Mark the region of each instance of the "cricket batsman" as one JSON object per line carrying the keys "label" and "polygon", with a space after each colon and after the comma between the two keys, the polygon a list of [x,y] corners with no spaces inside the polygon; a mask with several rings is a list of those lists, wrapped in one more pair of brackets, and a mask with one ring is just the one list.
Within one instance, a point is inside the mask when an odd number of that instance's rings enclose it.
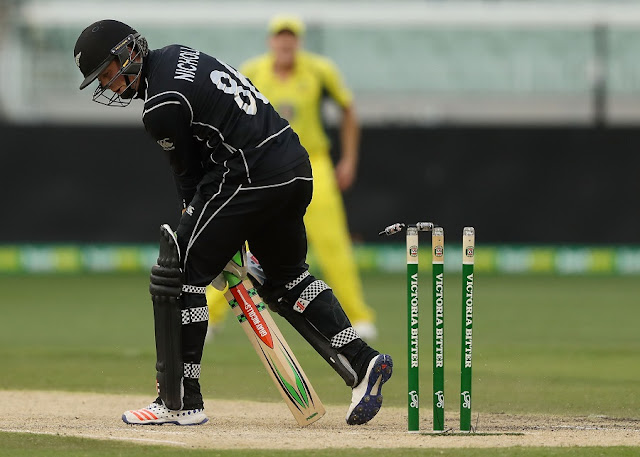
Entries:
{"label": "cricket batsman", "polygon": [[313,276],[306,263],[307,239],[303,217],[312,197],[313,177],[308,154],[290,124],[277,113],[267,98],[240,72],[218,59],[184,45],[173,45],[150,51],[146,40],[131,26],[115,20],[99,20],[80,32],[74,50],[75,62],[84,77],[80,90],[97,81],[92,100],[110,106],[127,107],[134,98],[143,101],[142,120],[146,130],[166,156],[173,173],[183,212],[175,231],[166,224],[161,226],[159,261],[151,270],[150,289],[154,311],[157,398],[145,408],[126,411],[121,417],[127,424],[163,424],[192,425],[207,422],[200,386],[201,361],[208,320],[205,287],[218,277],[232,257],[247,241],[266,275],[259,293],[269,306],[290,322],[295,321],[298,332],[314,335],[314,347],[320,354],[335,353],[331,366],[351,389],[351,402],[346,414],[347,424],[364,424],[374,418],[382,404],[381,387],[392,375],[392,358],[371,347],[358,336],[329,285]]}

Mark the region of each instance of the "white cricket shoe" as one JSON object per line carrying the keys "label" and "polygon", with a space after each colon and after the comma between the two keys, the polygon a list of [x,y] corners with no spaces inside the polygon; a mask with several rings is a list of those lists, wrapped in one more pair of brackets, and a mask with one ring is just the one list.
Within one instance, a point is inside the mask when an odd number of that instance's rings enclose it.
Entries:
{"label": "white cricket shoe", "polygon": [[154,402],[142,409],[125,411],[122,416],[122,420],[127,424],[144,425],[161,425],[165,424],[184,425],[197,425],[204,424],[208,419],[203,409],[179,410],[170,410],[163,404],[159,404]]}
{"label": "white cricket shoe", "polygon": [[391,356],[384,354],[380,354],[371,360],[367,369],[367,374],[359,384],[352,391],[352,402],[347,412],[346,421],[349,425],[360,425],[369,422],[378,412],[382,405],[383,397],[381,393],[381,389],[383,384],[388,381],[392,374],[393,364]]}
{"label": "white cricket shoe", "polygon": [[360,338],[367,342],[372,342],[376,340],[378,335],[377,328],[372,322],[364,321],[353,322],[352,326]]}

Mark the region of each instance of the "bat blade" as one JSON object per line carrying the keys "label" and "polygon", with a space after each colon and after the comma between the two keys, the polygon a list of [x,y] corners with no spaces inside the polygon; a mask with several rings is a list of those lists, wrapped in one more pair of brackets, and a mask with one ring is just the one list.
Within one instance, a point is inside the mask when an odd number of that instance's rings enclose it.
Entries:
{"label": "bat blade", "polygon": [[307,377],[262,300],[249,278],[230,287],[225,296],[234,313],[292,414],[299,425],[306,426],[320,419],[325,413],[325,409]]}

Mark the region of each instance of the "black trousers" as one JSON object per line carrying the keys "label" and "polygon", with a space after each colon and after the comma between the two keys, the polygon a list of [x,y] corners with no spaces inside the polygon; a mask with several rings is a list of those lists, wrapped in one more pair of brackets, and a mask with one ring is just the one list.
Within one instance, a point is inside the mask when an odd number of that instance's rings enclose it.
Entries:
{"label": "black trousers", "polygon": [[[311,167],[308,160],[294,169],[259,183],[245,184],[222,183],[210,186],[202,186],[191,203],[193,209],[183,215],[177,231],[185,284],[196,286],[207,286],[221,271],[246,240],[259,260],[267,278],[263,289],[286,291],[285,285],[296,279],[309,268],[306,262],[307,242],[303,217],[311,200],[313,187]],[[326,290],[315,299],[319,302],[306,311],[308,321],[328,340],[352,326],[331,290]],[[195,322],[182,327],[182,355],[185,363],[200,364],[208,322]],[[360,380],[364,376],[368,363],[378,352],[357,337],[339,347],[339,352],[345,356]],[[203,407],[202,397],[198,380],[185,378],[184,407],[188,409]],[[181,299],[183,309],[206,306],[206,297],[201,294],[184,293]]]}
{"label": "black trousers", "polygon": [[[182,216],[177,232],[185,285],[206,286],[221,272],[227,263],[246,241],[261,263],[270,284],[275,287],[282,287],[306,271],[307,240],[303,217],[312,196],[312,174],[310,165],[308,161],[294,169],[258,183],[244,184],[225,182],[201,186],[186,212]],[[191,323],[182,327],[182,358],[185,363],[200,365],[208,323],[204,321]],[[201,408],[203,404],[198,379],[184,378],[184,405],[186,409]],[[181,298],[182,309],[206,307],[206,297],[201,294],[184,293]]]}
{"label": "black trousers", "polygon": [[251,251],[257,256],[272,286],[277,287],[285,284],[296,278],[306,270],[307,240],[303,218],[312,196],[312,174],[310,165],[308,161],[294,169],[262,182],[249,184],[218,183],[200,189],[191,203],[193,210],[183,215],[177,230],[182,259],[185,285],[206,286],[217,276],[235,253],[248,241]]}

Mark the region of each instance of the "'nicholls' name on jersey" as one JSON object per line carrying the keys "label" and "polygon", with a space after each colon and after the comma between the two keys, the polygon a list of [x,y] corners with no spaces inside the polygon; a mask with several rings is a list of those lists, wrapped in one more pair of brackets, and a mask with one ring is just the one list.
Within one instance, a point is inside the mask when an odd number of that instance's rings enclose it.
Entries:
{"label": "'nicholls' name on jersey", "polygon": [[193,83],[195,79],[195,75],[198,67],[199,55],[200,55],[199,51],[194,50],[181,46],[174,76],[174,79],[181,80],[185,80]]}

